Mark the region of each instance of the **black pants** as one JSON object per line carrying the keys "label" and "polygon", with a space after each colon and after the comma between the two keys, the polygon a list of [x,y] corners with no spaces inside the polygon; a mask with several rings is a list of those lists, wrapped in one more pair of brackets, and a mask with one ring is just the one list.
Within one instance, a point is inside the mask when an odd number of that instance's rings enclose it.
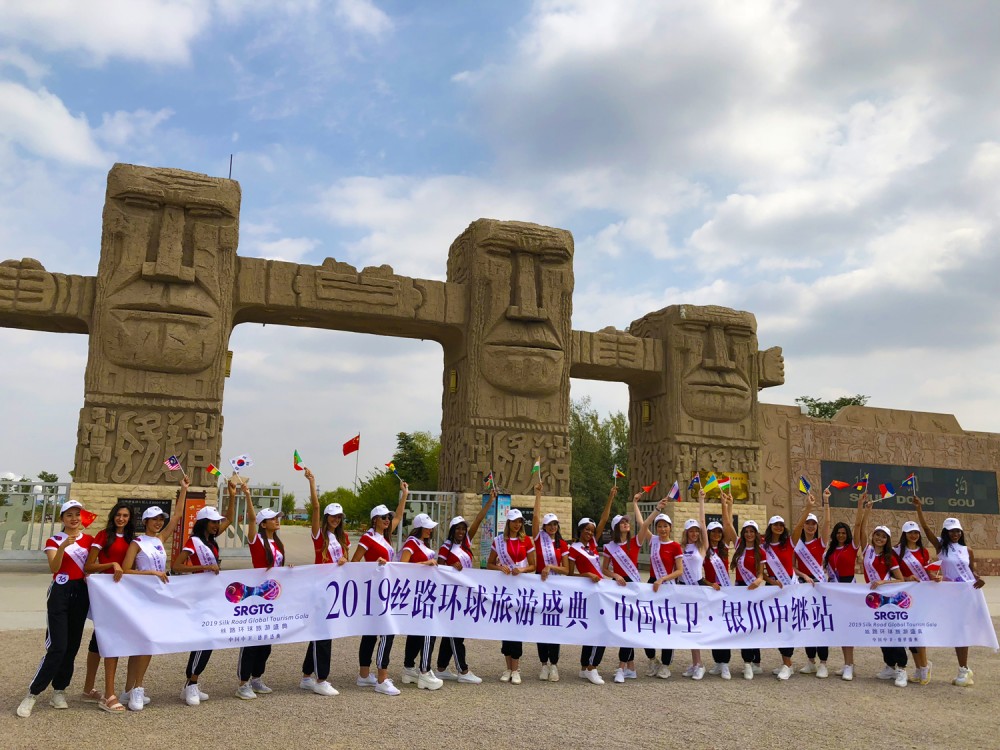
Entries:
{"label": "black pants", "polygon": [[29,687],[31,695],[38,695],[50,685],[56,690],[64,690],[69,686],[74,670],[74,662],[81,643],[84,626],[89,608],[89,596],[85,580],[81,579],[58,584],[54,580],[50,585],[47,598],[47,615],[46,652]]}
{"label": "black pants", "polygon": [[[663,665],[669,666],[672,660],[673,649],[662,649],[660,661]],[[648,659],[655,659],[656,653],[655,649],[650,649],[646,648],[644,652]]]}
{"label": "black pants", "polygon": [[618,657],[620,663],[627,663],[633,661],[635,657],[635,653],[633,648],[619,648]]}
{"label": "black pants", "polygon": [[365,668],[371,667],[377,640],[378,642],[378,648],[376,656],[376,665],[378,669],[388,669],[392,647],[394,639],[394,635],[387,635],[383,636],[363,636],[359,648],[359,666]]}
{"label": "black pants", "polygon": [[407,636],[404,648],[404,668],[414,668],[418,655],[420,658],[420,664],[419,668],[421,672],[427,672],[431,671],[431,661],[436,638],[433,636]]}
{"label": "black pants", "polygon": [[807,658],[811,660],[815,659],[818,656],[821,662],[827,661],[829,654],[829,647],[806,647],[805,650]]}
{"label": "black pants", "polygon": [[240,649],[237,666],[239,681],[244,682],[253,678],[260,678],[264,673],[267,661],[270,655],[272,646],[270,644],[259,646],[248,646]]}
{"label": "black pants", "polygon": [[523,650],[523,642],[508,641],[504,640],[502,643],[501,651],[502,655],[507,656],[518,661],[521,658]]}
{"label": "black pants", "polygon": [[194,651],[190,653],[186,669],[186,676],[189,681],[194,677],[201,675],[206,667],[212,654],[212,650],[203,650],[201,651]]}
{"label": "black pants", "polygon": [[464,638],[442,637],[439,648],[437,660],[437,667],[439,671],[447,670],[453,654],[455,659],[457,668],[460,673],[466,673],[469,668],[466,659],[466,651],[464,642]]}
{"label": "black pants", "polygon": [[[779,648],[778,651],[781,656],[787,658],[791,658],[794,652],[794,648]],[[771,586],[773,584],[764,584],[767,586]],[[792,580],[798,580],[796,577]]]}
{"label": "black pants", "polygon": [[583,646],[581,652],[580,662],[582,668],[593,667],[598,667],[603,659],[605,648],[604,646]]}
{"label": "black pants", "polygon": [[731,650],[712,649],[711,651],[713,659],[716,664],[729,664],[731,659]]}
{"label": "black pants", "polygon": [[882,647],[881,650],[885,664],[890,667],[898,667],[905,668],[908,664],[908,657],[905,647]]}
{"label": "black pants", "polygon": [[560,649],[560,644],[545,644],[539,643],[537,646],[539,661],[543,664],[549,663],[554,666],[558,664]]}
{"label": "black pants", "polygon": [[[744,662],[759,665],[761,662],[761,656],[760,649],[740,649],[741,657]],[[735,585],[746,587],[747,585],[739,575]]]}
{"label": "black pants", "polygon": [[99,654],[99,647],[96,636],[96,629],[92,634],[88,647],[88,652],[92,653]]}
{"label": "black pants", "polygon": [[303,674],[310,675],[315,673],[315,677],[318,682],[326,681],[329,675],[330,669],[332,640],[327,639],[312,642],[308,644],[302,667]]}

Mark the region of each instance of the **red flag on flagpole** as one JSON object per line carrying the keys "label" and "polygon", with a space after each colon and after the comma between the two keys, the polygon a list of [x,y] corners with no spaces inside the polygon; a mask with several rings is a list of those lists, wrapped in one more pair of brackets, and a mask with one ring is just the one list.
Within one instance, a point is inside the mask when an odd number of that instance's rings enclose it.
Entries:
{"label": "red flag on flagpole", "polygon": [[346,456],[360,449],[360,434],[357,435],[343,444],[343,455]]}

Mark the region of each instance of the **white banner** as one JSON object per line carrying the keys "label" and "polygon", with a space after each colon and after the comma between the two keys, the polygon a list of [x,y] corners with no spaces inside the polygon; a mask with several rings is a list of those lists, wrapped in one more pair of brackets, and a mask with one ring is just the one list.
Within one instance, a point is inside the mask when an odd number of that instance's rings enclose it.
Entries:
{"label": "white banner", "polygon": [[360,635],[399,634],[447,636],[549,643],[683,649],[694,648],[765,648],[815,646],[987,646],[999,648],[983,593],[966,584],[920,582],[881,586],[876,594],[863,584],[826,584],[758,588],[730,587],[717,592],[710,587],[664,586],[656,594],[648,583],[623,586],[607,580],[596,583],[581,577],[521,575],[511,577],[499,572],[404,564],[352,563],[344,566],[322,565],[175,576],[166,584],[150,576],[126,576],[118,583],[105,574],[87,578],[93,616],[102,656],[125,656],[296,642]]}

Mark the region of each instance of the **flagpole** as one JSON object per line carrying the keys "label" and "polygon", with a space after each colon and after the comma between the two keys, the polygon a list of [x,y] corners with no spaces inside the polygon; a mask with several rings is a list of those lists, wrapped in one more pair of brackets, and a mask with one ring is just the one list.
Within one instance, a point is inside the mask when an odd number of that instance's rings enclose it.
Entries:
{"label": "flagpole", "polygon": [[358,466],[360,450],[360,430],[358,436],[358,449],[356,452],[356,463],[354,479],[354,492],[357,497],[358,494],[357,482],[358,470]]}

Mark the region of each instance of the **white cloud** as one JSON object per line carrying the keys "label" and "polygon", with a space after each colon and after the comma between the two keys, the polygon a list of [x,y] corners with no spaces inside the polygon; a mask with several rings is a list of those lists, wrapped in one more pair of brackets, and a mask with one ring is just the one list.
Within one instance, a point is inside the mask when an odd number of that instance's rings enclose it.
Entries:
{"label": "white cloud", "polygon": [[263,258],[293,262],[300,262],[320,244],[312,238],[285,238],[269,241],[261,241],[250,247],[252,255]]}
{"label": "white cloud", "polygon": [[96,136],[112,147],[124,147],[138,140],[142,141],[150,139],[157,127],[171,117],[174,113],[172,109],[163,108],[155,112],[141,109],[132,112],[118,111],[110,114],[104,113],[102,123],[96,130]]}
{"label": "white cloud", "polygon": [[348,28],[365,33],[377,38],[391,30],[393,25],[391,19],[370,0],[337,0],[336,7],[336,16],[344,22]]}
{"label": "white cloud", "polygon": [[81,166],[96,166],[108,163],[108,157],[95,142],[85,116],[72,116],[59,97],[42,88],[34,91],[16,83],[0,80],[0,140],[9,140],[35,155]]}
{"label": "white cloud", "polygon": [[32,57],[13,47],[0,48],[0,70],[5,66],[13,67],[18,70],[33,84],[38,84],[49,72],[49,67],[37,61]]}

